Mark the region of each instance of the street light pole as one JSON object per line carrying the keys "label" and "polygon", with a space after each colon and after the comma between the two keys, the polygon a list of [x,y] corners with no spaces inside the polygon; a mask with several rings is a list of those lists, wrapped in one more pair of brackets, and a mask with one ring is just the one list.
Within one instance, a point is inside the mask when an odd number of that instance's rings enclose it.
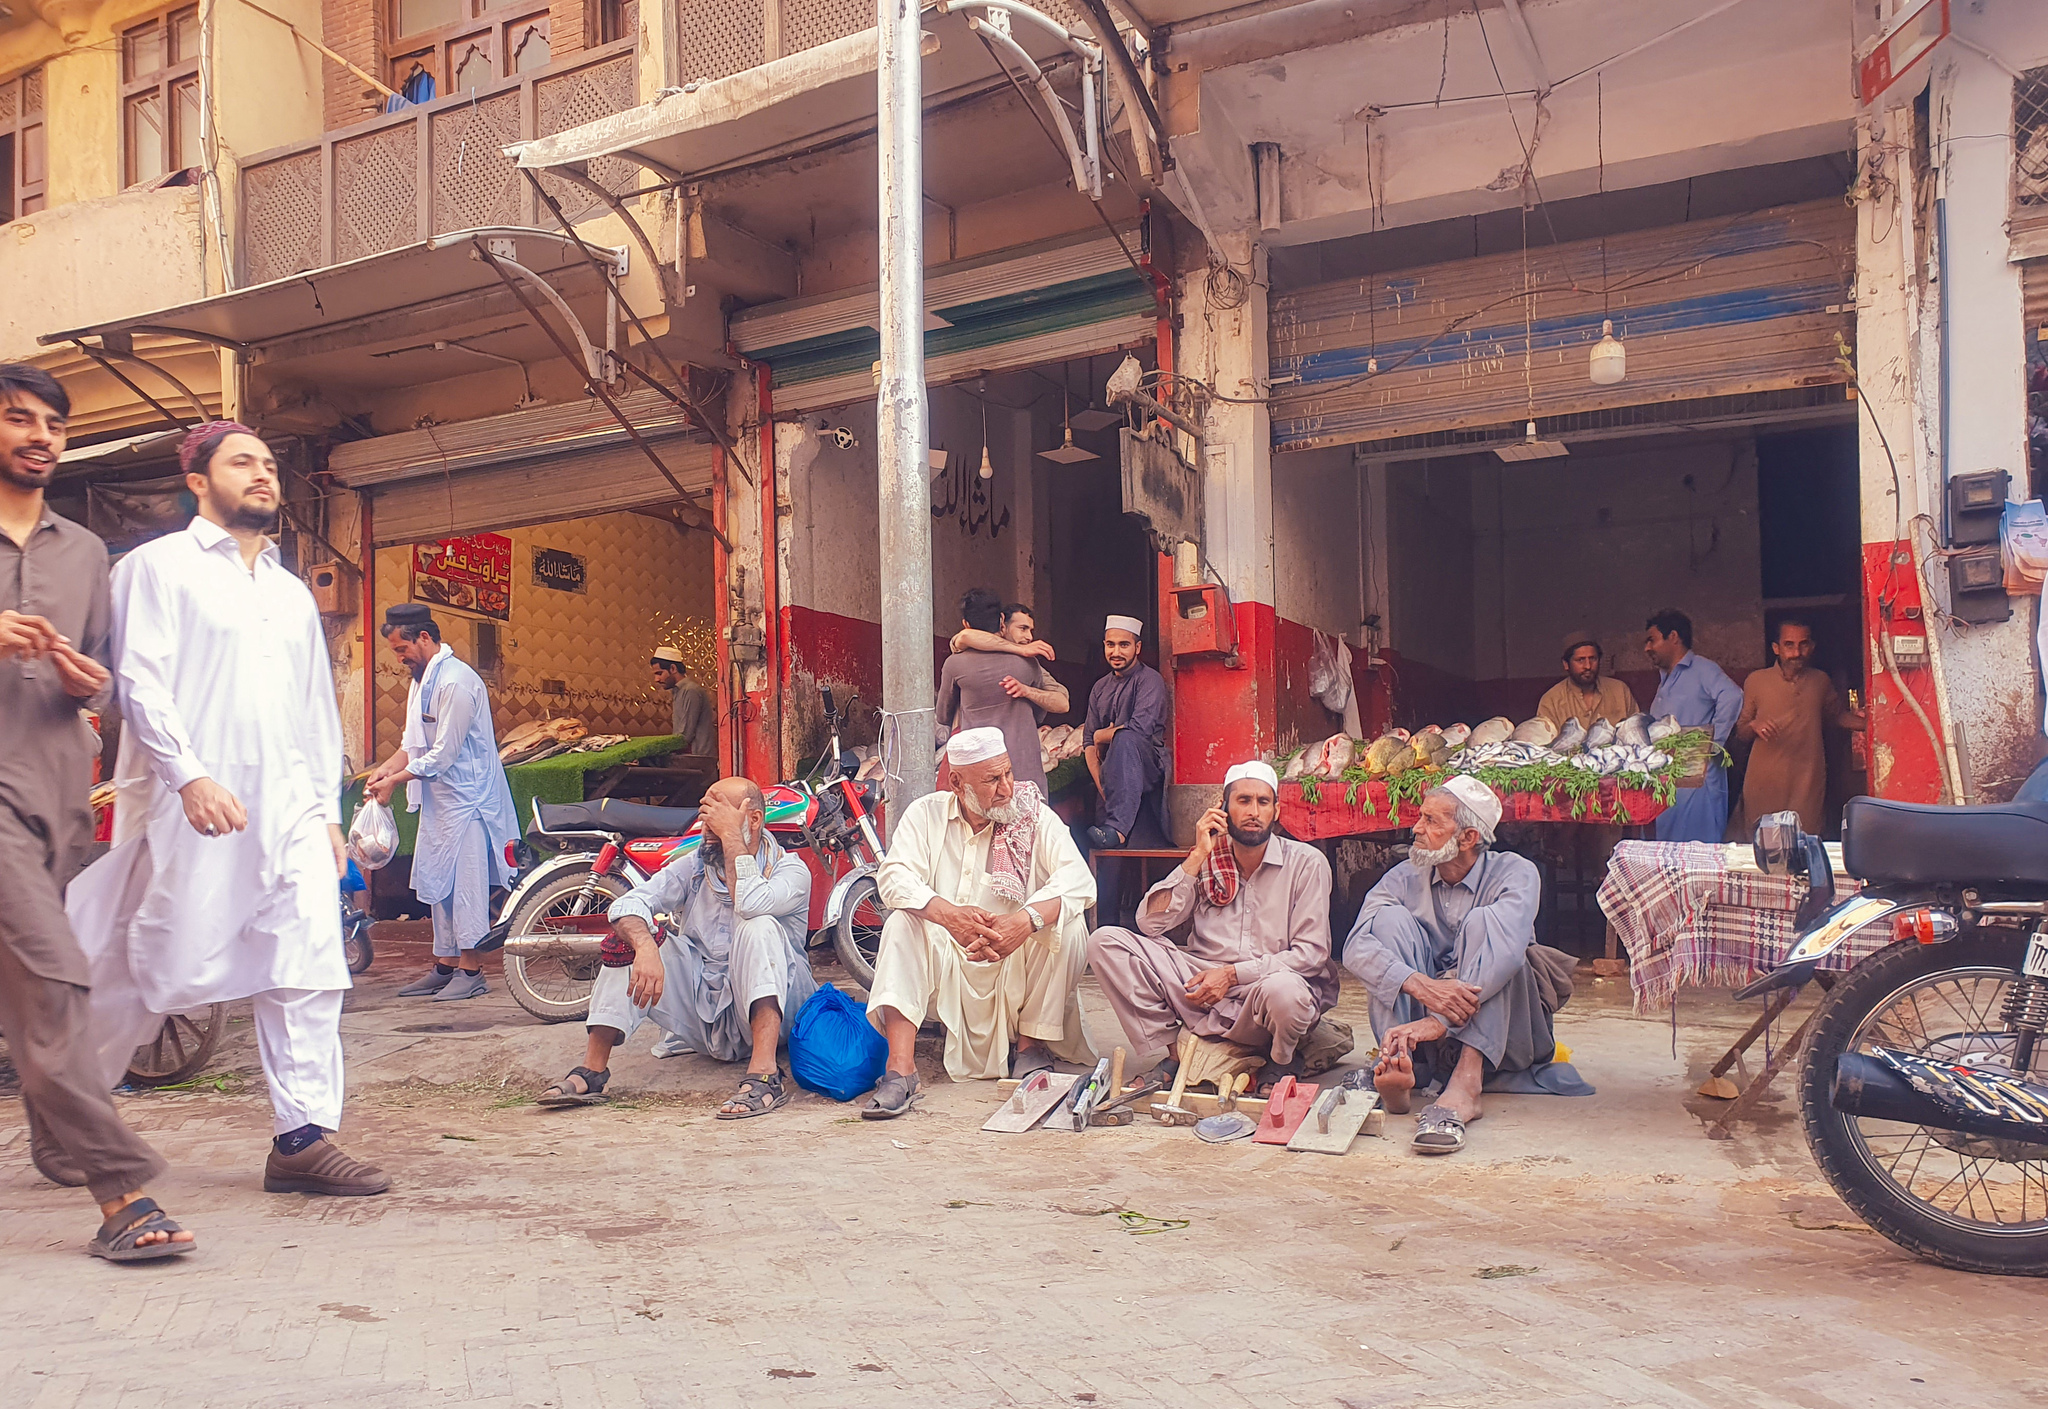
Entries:
{"label": "street light pole", "polygon": [[893,717],[896,735],[886,814],[892,831],[909,803],[934,790],[932,556],[923,316],[923,231],[921,35],[918,0],[879,0],[880,382],[877,413],[877,456],[879,473],[883,707]]}

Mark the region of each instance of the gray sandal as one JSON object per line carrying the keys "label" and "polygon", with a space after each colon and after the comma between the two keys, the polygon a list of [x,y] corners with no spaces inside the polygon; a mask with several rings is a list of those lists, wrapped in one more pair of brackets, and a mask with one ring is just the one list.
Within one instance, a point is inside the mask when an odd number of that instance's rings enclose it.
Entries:
{"label": "gray sandal", "polygon": [[923,1095],[920,1081],[915,1073],[907,1075],[885,1071],[874,1091],[872,1099],[860,1112],[861,1119],[872,1120],[894,1119],[908,1112]]}
{"label": "gray sandal", "polygon": [[1028,1049],[1019,1049],[1013,1055],[1010,1072],[1011,1077],[1020,1081],[1041,1070],[1052,1070],[1055,1066],[1055,1059],[1050,1050],[1041,1043]]}
{"label": "gray sandal", "polygon": [[[88,1248],[90,1254],[113,1262],[134,1262],[181,1255],[195,1250],[197,1241],[171,1242],[168,1236],[185,1230],[167,1217],[153,1199],[141,1197],[117,1210],[105,1220]],[[153,1232],[167,1235],[166,1241],[145,1245],[137,1245],[140,1238]]]}
{"label": "gray sandal", "polygon": [[1439,1103],[1428,1106],[1417,1117],[1411,1148],[1419,1153],[1433,1155],[1452,1154],[1463,1148],[1466,1137],[1466,1122],[1447,1106]]}
{"label": "gray sandal", "polygon": [[[564,1108],[602,1104],[609,1100],[603,1092],[609,1078],[609,1071],[597,1072],[578,1065],[569,1074],[546,1089],[536,1100],[536,1104],[548,1108]],[[571,1081],[580,1081],[585,1088],[581,1091],[572,1090]]]}
{"label": "gray sandal", "polygon": [[745,1076],[734,1095],[725,1102],[723,1106],[737,1106],[737,1110],[720,1109],[714,1114],[717,1120],[733,1120],[750,1118],[766,1114],[787,1104],[793,1097],[779,1071],[766,1075],[750,1073]]}

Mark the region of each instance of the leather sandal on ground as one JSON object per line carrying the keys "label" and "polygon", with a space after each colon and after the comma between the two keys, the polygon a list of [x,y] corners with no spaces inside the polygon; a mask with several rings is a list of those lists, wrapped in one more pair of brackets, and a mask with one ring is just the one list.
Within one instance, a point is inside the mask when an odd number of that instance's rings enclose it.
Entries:
{"label": "leather sandal on ground", "polygon": [[1055,1059],[1050,1050],[1041,1043],[1030,1048],[1020,1048],[1014,1053],[1010,1068],[1011,1077],[1020,1081],[1041,1070],[1051,1070],[1055,1065]]}
{"label": "leather sandal on ground", "polygon": [[1428,1106],[1417,1117],[1411,1148],[1419,1153],[1433,1155],[1452,1154],[1463,1148],[1466,1140],[1466,1122],[1447,1106],[1439,1103]]}
{"label": "leather sandal on ground", "polygon": [[[141,1197],[127,1204],[106,1219],[88,1248],[90,1254],[113,1262],[138,1262],[185,1254],[196,1249],[196,1241],[170,1242],[168,1236],[184,1230],[167,1216],[151,1198]],[[138,1243],[139,1238],[156,1233],[167,1235],[165,1241],[143,1245]]]}
{"label": "leather sandal on ground", "polygon": [[609,1071],[598,1072],[579,1065],[566,1076],[550,1086],[536,1100],[536,1104],[550,1108],[564,1108],[602,1104],[609,1099],[603,1092],[609,1080]]}
{"label": "leather sandal on ground", "polygon": [[723,1105],[739,1109],[718,1109],[715,1118],[722,1120],[738,1120],[763,1115],[781,1107],[793,1099],[793,1093],[787,1089],[781,1072],[769,1074],[748,1073],[734,1094]]}
{"label": "leather sandal on ground", "polygon": [[1299,1081],[1303,1074],[1301,1057],[1298,1053],[1293,1060],[1284,1064],[1268,1061],[1258,1070],[1252,1084],[1254,1092],[1261,1097],[1267,1096],[1280,1081],[1291,1075]]}
{"label": "leather sandal on ground", "polygon": [[867,1120],[883,1120],[896,1118],[908,1112],[923,1095],[920,1081],[915,1073],[907,1075],[885,1071],[877,1085],[869,1103],[860,1109],[861,1118]]}
{"label": "leather sandal on ground", "polygon": [[30,1156],[35,1169],[53,1183],[66,1187],[82,1187],[88,1182],[86,1174],[60,1145],[45,1125],[37,1116],[32,1105],[24,1098],[24,1108],[30,1128]]}

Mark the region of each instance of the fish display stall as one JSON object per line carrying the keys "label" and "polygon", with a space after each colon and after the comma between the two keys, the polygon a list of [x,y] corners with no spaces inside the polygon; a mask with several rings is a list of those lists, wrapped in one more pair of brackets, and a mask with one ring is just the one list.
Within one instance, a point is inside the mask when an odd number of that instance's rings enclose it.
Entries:
{"label": "fish display stall", "polygon": [[1279,759],[1281,821],[1297,839],[1311,840],[1403,830],[1414,824],[1423,796],[1446,777],[1463,774],[1485,783],[1503,797],[1503,821],[1604,823],[1626,826],[1644,826],[1671,805],[1677,788],[1697,782],[1715,746],[1707,729],[1683,729],[1674,718],[1653,719],[1639,714],[1614,725],[1599,721],[1589,730],[1572,720],[1561,730],[1539,716],[1519,723],[1500,716],[1475,725],[1431,725],[1418,731],[1394,730],[1369,743],[1339,734]]}

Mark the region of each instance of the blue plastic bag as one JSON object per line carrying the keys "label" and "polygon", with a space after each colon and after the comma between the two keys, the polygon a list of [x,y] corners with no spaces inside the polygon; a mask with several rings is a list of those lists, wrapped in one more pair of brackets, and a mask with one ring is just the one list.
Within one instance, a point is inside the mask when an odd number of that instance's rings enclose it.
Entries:
{"label": "blue plastic bag", "polygon": [[817,990],[797,1015],[788,1038],[791,1072],[798,1085],[845,1103],[874,1088],[886,1066],[887,1044],[866,1019],[865,1005],[853,1001],[828,982]]}

